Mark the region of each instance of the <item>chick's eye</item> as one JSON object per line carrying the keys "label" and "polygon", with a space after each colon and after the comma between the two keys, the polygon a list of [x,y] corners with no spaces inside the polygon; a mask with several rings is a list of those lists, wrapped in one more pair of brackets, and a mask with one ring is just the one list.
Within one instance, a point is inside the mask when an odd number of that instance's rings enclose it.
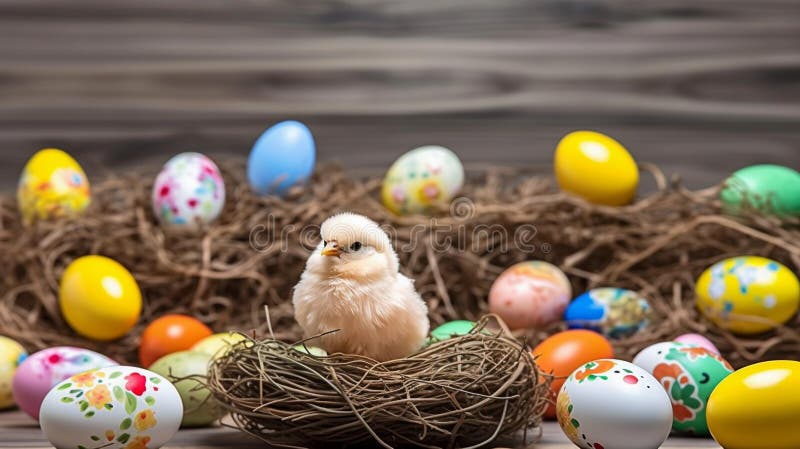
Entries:
{"label": "chick's eye", "polygon": [[329,243],[325,240],[323,240],[323,246],[327,246],[327,243]]}
{"label": "chick's eye", "polygon": [[362,243],[360,242],[355,242],[350,245],[350,249],[353,251],[359,251],[362,247]]}

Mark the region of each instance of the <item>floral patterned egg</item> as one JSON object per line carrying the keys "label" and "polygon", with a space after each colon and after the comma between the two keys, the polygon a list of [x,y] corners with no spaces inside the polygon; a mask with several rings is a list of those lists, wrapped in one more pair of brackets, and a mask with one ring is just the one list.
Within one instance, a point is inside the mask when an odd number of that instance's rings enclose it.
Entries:
{"label": "floral patterned egg", "polygon": [[650,306],[647,300],[632,291],[619,288],[597,288],[584,293],[573,300],[567,308],[565,314],[565,318],[570,328],[584,328],[594,330],[612,338],[618,338],[632,335],[648,325],[649,321]]}
{"label": "floral patterned egg", "polygon": [[657,449],[668,437],[672,421],[672,408],[667,394],[655,378],[640,367],[624,361],[613,359],[600,359],[587,363],[573,372],[566,380],[557,397],[556,412],[559,424],[566,435],[578,447],[588,449]]}
{"label": "floral patterned egg", "polygon": [[541,327],[559,321],[571,297],[571,287],[568,279],[558,267],[543,261],[527,261],[514,265],[503,272],[494,282],[489,293],[489,310],[501,317],[511,329]]}
{"label": "floral patterned egg", "polygon": [[733,332],[741,334],[754,334],[764,332],[788,321],[797,313],[800,302],[800,283],[796,275],[785,266],[771,259],[755,256],[743,256],[723,260],[713,265],[702,273],[698,279],[695,288],[697,309],[716,324]]}
{"label": "floral patterned egg", "polygon": [[179,428],[183,412],[183,406],[176,388],[162,376],[145,369],[127,366],[116,366],[78,373],[55,386],[45,397],[41,407],[40,425],[45,435],[57,449],[156,449],[164,445],[172,438]]}
{"label": "floral patterned egg", "polygon": [[25,221],[29,224],[37,219],[48,219],[60,217],[74,217],[84,210],[90,203],[90,192],[89,183],[81,166],[67,153],[59,149],[47,148],[39,151],[28,161],[24,168],[18,185],[17,196],[19,207]]}
{"label": "floral patterned egg", "polygon": [[24,348],[17,342],[4,336],[0,336],[0,409],[10,407],[14,405],[12,389],[12,384],[14,375],[20,363],[27,357],[27,353]]}
{"label": "floral patterned egg", "polygon": [[189,152],[176,155],[165,164],[154,183],[152,197],[154,214],[163,225],[170,227],[197,228],[210,223],[218,217],[225,203],[225,188],[223,179],[217,166],[212,160],[200,153]]}
{"label": "floral patterned egg", "polygon": [[731,365],[719,355],[705,348],[676,342],[662,342],[650,346],[638,353],[632,362],[649,372],[661,383],[668,394],[672,403],[673,417],[673,430],[680,432],[689,432],[699,436],[710,436],[706,420],[706,407],[709,397],[716,386],[726,377],[733,372]]}
{"label": "floral patterned egg", "polygon": [[388,171],[383,181],[382,188],[382,195],[383,203],[388,209],[397,214],[409,214],[425,212],[429,207],[435,204],[446,204],[456,195],[463,185],[464,179],[464,170],[461,162],[455,153],[445,147],[432,145],[417,148],[404,154],[394,162]]}
{"label": "floral patterned egg", "polygon": [[38,418],[40,406],[44,397],[53,386],[65,379],[77,373],[92,369],[116,365],[116,362],[96,352],[86,349],[74,347],[61,346],[50,348],[34,353],[22,362],[15,373],[12,386],[14,398],[20,409],[35,419]]}

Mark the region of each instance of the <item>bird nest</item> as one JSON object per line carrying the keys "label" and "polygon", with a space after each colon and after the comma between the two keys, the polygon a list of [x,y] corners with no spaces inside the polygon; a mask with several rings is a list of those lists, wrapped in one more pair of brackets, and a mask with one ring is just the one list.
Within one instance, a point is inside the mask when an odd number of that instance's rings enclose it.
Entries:
{"label": "bird nest", "polygon": [[[547,403],[548,380],[540,375],[529,348],[522,345],[504,329],[488,331],[489,318],[484,318],[469,334],[434,343],[407,358],[385,362],[378,362],[362,356],[339,354],[320,357],[296,350],[294,345],[272,339],[258,340],[248,339],[238,344],[224,356],[213,362],[209,369],[208,385],[216,400],[229,411],[236,426],[272,446],[293,447],[336,447],[371,442],[387,448],[409,446],[439,448],[464,448],[481,447],[498,439],[529,442],[529,436],[538,436],[537,428]],[[311,346],[313,338],[305,342]]]}

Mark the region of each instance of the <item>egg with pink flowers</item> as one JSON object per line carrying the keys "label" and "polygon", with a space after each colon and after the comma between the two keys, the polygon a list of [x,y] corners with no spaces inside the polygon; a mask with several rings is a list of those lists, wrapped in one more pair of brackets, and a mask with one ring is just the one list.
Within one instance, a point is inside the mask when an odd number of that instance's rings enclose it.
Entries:
{"label": "egg with pink flowers", "polygon": [[165,164],[155,181],[152,193],[152,202],[154,214],[161,224],[167,227],[190,229],[200,228],[214,221],[220,214],[225,203],[225,185],[218,167],[212,160],[200,153],[187,152],[176,155]]}
{"label": "egg with pink flowers", "polygon": [[543,261],[526,261],[514,265],[503,272],[494,282],[489,293],[489,307],[491,312],[501,317],[511,329],[542,327],[560,320],[571,297],[571,288],[568,278],[558,267]]}

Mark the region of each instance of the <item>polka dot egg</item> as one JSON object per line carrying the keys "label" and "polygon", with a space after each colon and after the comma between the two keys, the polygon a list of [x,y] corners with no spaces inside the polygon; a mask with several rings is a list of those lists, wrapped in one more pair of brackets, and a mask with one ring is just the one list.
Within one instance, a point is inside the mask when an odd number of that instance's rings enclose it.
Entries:
{"label": "polka dot egg", "polygon": [[225,203],[225,188],[223,179],[217,166],[212,160],[200,153],[187,152],[176,155],[165,164],[155,181],[152,194],[153,211],[158,220],[165,226],[193,229],[211,223],[218,217]]}

